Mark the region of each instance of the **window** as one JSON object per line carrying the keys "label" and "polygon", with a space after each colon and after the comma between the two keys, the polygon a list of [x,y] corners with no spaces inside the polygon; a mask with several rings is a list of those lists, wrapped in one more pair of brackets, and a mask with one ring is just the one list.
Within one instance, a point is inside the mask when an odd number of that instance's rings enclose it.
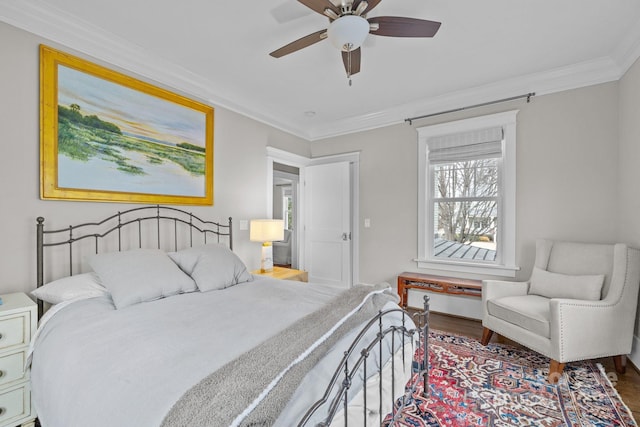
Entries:
{"label": "window", "polygon": [[419,228],[418,267],[423,268],[514,277],[517,269],[515,265],[515,151],[516,111],[503,113],[419,128]]}
{"label": "window", "polygon": [[292,186],[288,186],[286,187],[282,187],[282,208],[284,223],[284,228],[288,230],[293,230],[293,203]]}

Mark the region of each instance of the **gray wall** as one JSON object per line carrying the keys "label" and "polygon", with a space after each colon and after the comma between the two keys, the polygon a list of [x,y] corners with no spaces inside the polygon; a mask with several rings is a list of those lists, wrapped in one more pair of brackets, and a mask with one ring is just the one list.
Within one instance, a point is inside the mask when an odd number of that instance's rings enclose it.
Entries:
{"label": "gray wall", "polygon": [[[514,109],[520,109],[517,119],[517,219],[516,260],[521,269],[516,280],[526,280],[531,273],[535,255],[535,238],[544,238],[606,243],[621,242],[640,248],[640,200],[638,186],[640,179],[640,62],[636,62],[620,81],[533,98],[531,103],[517,102],[456,113],[414,123],[416,127]],[[361,151],[360,236],[360,276],[363,282],[395,281],[395,276],[405,270],[418,271],[412,259],[417,256],[417,136],[412,126],[405,124],[362,133],[319,141],[312,144],[312,156],[318,156],[354,151]],[[632,361],[640,367],[640,313],[638,311]],[[363,218],[372,217],[371,228],[362,228]]]}
{"label": "gray wall", "polygon": [[[640,190],[639,186],[640,180],[640,60],[636,62],[620,81],[619,102],[620,107],[619,160],[619,183],[617,190],[619,199],[617,220],[618,224],[617,234],[620,241],[625,242],[640,248]],[[640,337],[640,312],[636,324],[636,337]],[[640,340],[636,340],[638,352],[640,352]],[[640,366],[640,360],[636,360],[636,366]]]}
{"label": "gray wall", "polygon": [[[123,204],[56,201],[41,201],[39,197],[39,44],[44,43],[73,54],[71,49],[59,46],[26,32],[0,22],[0,246],[0,293],[32,290],[35,286],[35,225],[37,216],[47,217],[49,226],[62,227],[91,218],[97,219],[132,206]],[[266,189],[267,164],[266,159],[266,146],[272,146],[306,156],[310,154],[309,143],[296,137],[224,109],[216,107],[214,137],[214,206],[186,208],[201,217],[223,220],[232,215],[235,221],[235,250],[250,268],[259,268],[260,244],[248,241],[248,231],[238,231],[239,220],[268,217]]]}
{"label": "gray wall", "polygon": [[[518,108],[517,187],[517,261],[521,268],[517,279],[526,279],[532,269],[535,239],[540,237],[599,242],[624,241],[640,248],[640,221],[636,214],[640,204],[638,193],[640,146],[640,66],[636,63],[620,82],[605,84],[533,98],[530,104],[515,102],[419,121],[412,126],[402,124],[311,143],[221,108],[215,109],[215,206],[188,208],[198,215],[221,219],[232,216],[236,219],[236,251],[251,269],[259,266],[259,244],[248,242],[248,232],[237,230],[238,220],[267,216],[265,146],[271,146],[305,156],[314,156],[360,151],[360,278],[365,282],[395,281],[395,275],[406,270],[417,271],[413,259],[417,254],[417,139],[415,127]],[[39,200],[39,43],[45,43],[69,52],[74,51],[0,22],[0,240],[0,293],[32,290],[35,282],[35,217],[51,218],[51,226],[62,227],[81,219],[98,218],[130,205]],[[362,228],[363,218],[371,218],[371,228]]]}
{"label": "gray wall", "polygon": [[[521,269],[516,276],[521,280],[529,277],[533,264],[535,239],[539,237],[582,241],[611,242],[616,240],[618,137],[618,83],[610,83],[544,96],[534,97],[530,103],[514,102],[421,121],[413,125],[403,124],[362,133],[329,139],[312,143],[312,156],[319,156],[352,151],[361,152],[360,187],[360,250],[361,280],[370,283],[384,281],[393,283],[397,274],[406,270],[418,271],[413,260],[417,255],[417,135],[414,128],[431,124],[515,109],[520,109],[517,118],[517,220],[516,260]],[[362,228],[363,218],[371,218],[371,228]]]}

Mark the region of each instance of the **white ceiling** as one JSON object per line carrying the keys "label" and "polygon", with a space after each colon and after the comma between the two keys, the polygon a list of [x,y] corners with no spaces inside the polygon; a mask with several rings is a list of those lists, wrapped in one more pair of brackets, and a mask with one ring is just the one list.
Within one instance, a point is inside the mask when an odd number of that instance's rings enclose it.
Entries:
{"label": "white ceiling", "polygon": [[388,15],[413,17],[443,22],[440,30],[433,39],[412,39],[369,36],[362,50],[362,69],[349,87],[339,52],[327,40],[276,60],[267,53],[307,34],[326,28],[328,20],[295,0],[256,0],[248,2],[209,0],[106,0],[0,0],[0,20],[203,100],[215,106],[228,108],[309,140],[313,140],[402,122],[405,118],[528,93],[542,94],[619,79],[640,55],[640,1],[634,0],[383,0],[368,17]]}

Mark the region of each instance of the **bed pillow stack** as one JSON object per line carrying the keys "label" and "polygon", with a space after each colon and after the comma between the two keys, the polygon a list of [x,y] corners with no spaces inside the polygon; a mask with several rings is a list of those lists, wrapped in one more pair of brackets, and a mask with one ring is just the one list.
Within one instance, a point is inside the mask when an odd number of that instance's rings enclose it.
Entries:
{"label": "bed pillow stack", "polygon": [[253,276],[248,272],[246,267],[239,257],[226,247],[220,244],[209,244],[169,253],[168,256],[188,275],[195,281],[199,290],[203,292],[222,289],[241,283],[253,280]]}
{"label": "bed pillow stack", "polygon": [[196,291],[196,283],[181,271],[163,251],[156,249],[138,249],[128,251],[103,253],[92,256],[89,260],[90,265],[112,296],[115,306],[119,309],[131,305],[182,293]]}
{"label": "bed pillow stack", "polygon": [[238,256],[225,246],[220,244],[208,244],[175,252],[167,253],[157,249],[137,249],[126,251],[97,254],[89,257],[88,262],[94,272],[67,277],[49,283],[31,292],[34,296],[51,304],[57,304],[65,301],[85,299],[111,295],[115,307],[119,309],[140,303],[198,290],[202,292],[227,288],[236,284],[251,281],[253,277]]}

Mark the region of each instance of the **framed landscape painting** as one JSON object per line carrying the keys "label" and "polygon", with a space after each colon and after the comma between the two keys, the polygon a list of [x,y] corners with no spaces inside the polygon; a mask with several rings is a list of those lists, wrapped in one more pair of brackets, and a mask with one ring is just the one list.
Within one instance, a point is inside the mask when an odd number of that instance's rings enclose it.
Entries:
{"label": "framed landscape painting", "polygon": [[40,45],[41,105],[41,198],[46,199],[62,199],[96,201],[213,205],[213,108],[180,95],[68,54]]}

